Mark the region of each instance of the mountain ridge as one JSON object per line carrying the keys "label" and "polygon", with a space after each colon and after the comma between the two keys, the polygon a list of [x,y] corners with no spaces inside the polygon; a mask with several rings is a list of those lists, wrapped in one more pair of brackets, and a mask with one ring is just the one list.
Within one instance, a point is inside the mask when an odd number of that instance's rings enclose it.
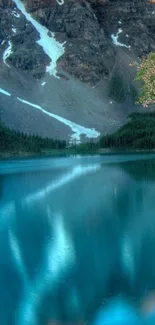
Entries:
{"label": "mountain ridge", "polygon": [[[94,129],[99,133],[113,132],[124,122],[126,117],[130,112],[143,110],[142,106],[135,105],[135,97],[140,88],[133,81],[136,75],[136,68],[131,66],[133,61],[139,62],[139,58],[155,50],[155,25],[154,21],[155,11],[155,6],[144,0],[138,1],[98,1],[88,0],[60,2],[49,0],[42,8],[42,1],[24,1],[28,8],[33,3],[33,9],[25,10],[32,12],[29,21],[16,5],[22,1],[4,1],[0,0],[0,19],[0,57],[1,63],[0,87],[6,91],[10,92],[13,97],[9,98],[1,93],[1,118],[8,126],[26,132],[34,132],[43,136],[54,136],[67,139],[72,134],[66,126],[42,115],[38,118],[38,114],[35,110],[28,111],[24,103],[18,101],[17,97],[32,103],[39,106],[50,112],[82,126],[86,128]],[[49,43],[53,40],[56,47],[63,49],[62,54],[55,59],[55,76],[49,74],[48,69],[52,61],[48,51],[44,46],[45,40],[43,27],[47,30],[46,37]],[[42,27],[41,32],[36,28],[36,24]],[[118,83],[120,90],[115,89]],[[12,112],[9,108],[12,102]],[[34,3],[38,9],[34,10]],[[31,23],[33,18],[35,24]]]}

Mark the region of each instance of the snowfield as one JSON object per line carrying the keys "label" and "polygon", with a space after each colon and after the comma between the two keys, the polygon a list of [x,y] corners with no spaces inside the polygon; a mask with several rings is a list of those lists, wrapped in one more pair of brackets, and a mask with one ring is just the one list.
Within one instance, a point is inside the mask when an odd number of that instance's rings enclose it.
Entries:
{"label": "snowfield", "polygon": [[[116,46],[125,47],[129,49],[132,47],[130,45],[128,46],[118,41],[119,35],[120,34],[123,32],[122,28],[119,28],[117,34],[116,35],[112,34],[111,37],[111,38],[113,42]],[[126,35],[126,37],[130,37],[128,36]]]}
{"label": "snowfield", "polygon": [[3,61],[10,69],[10,66],[8,65],[6,61],[9,56],[13,53],[12,50],[12,45],[10,40],[8,43],[9,44],[8,48],[4,51],[3,57]]}
{"label": "snowfield", "polygon": [[[75,140],[80,143],[80,139],[81,135],[85,135],[88,138],[96,138],[100,136],[100,132],[96,131],[94,128],[90,129],[75,123],[67,119],[53,113],[50,113],[52,112],[46,110],[39,105],[35,104],[21,98],[17,97],[16,99],[24,104],[25,104],[32,107],[53,118],[67,126],[70,127],[73,133],[71,137],[71,140]],[[11,96],[11,94],[5,90],[1,88],[0,89],[0,93],[4,95]]]}
{"label": "snowfield", "polygon": [[[51,75],[55,76],[56,78],[57,70],[56,72],[57,61],[64,53],[64,44],[59,44],[54,37],[54,33],[53,33],[43,26],[38,22],[28,13],[27,12],[23,4],[20,0],[13,0],[17,7],[22,13],[25,17],[35,28],[39,34],[40,36],[40,40],[36,41],[43,49],[45,53],[51,60],[51,61],[50,65],[46,67],[46,71]],[[59,4],[63,4],[65,2],[59,0]]]}
{"label": "snowfield", "polygon": [[11,96],[11,94],[3,89],[1,87],[0,89],[0,93],[5,94],[3,95]]}
{"label": "snowfield", "polygon": [[86,136],[88,138],[97,138],[100,134],[99,132],[94,129],[86,128],[71,121],[57,115],[48,111],[47,111],[40,106],[27,101],[17,97],[17,99],[25,104],[35,108],[42,111],[45,114],[61,122],[65,125],[70,127],[73,133],[71,137],[71,140],[75,140],[78,142],[80,142],[80,137],[82,134]]}

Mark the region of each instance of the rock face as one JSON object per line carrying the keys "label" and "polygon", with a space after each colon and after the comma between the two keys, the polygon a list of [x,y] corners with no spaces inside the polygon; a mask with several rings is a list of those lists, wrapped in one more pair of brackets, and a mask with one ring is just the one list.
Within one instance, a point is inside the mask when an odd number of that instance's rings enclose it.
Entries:
{"label": "rock face", "polygon": [[7,6],[12,6],[12,1],[10,0],[0,0],[0,6],[4,7]]}
{"label": "rock face", "polygon": [[[28,0],[23,0],[24,6],[39,26],[43,26],[47,37],[46,45],[49,51],[45,51],[44,47],[38,44],[41,35],[30,19],[26,19],[13,0],[0,0],[0,58],[1,62],[0,69],[0,83],[9,84],[11,91],[16,77],[16,91],[15,98],[19,97],[18,90],[22,86],[23,98],[39,105],[43,98],[42,107],[46,104],[47,109],[76,123],[90,127],[94,127],[101,132],[112,132],[121,124],[130,112],[138,109],[135,105],[138,88],[133,81],[136,75],[136,68],[131,67],[131,63],[138,60],[151,51],[155,51],[155,5],[148,0]],[[51,46],[50,38],[55,38],[60,44],[64,43],[65,53],[57,61],[57,71],[60,82],[45,72],[51,61],[49,53],[52,47],[55,56],[55,48]],[[30,129],[23,120],[24,131],[31,132],[35,129],[38,134],[40,127],[35,119],[30,121],[30,115],[25,109],[25,115],[31,123]],[[8,110],[6,120],[11,116],[11,125],[19,129],[20,119],[16,122]],[[41,135],[52,135],[44,129],[41,124]],[[16,112],[16,100],[13,111]],[[20,116],[22,116],[21,110],[23,106],[20,106]],[[34,126],[34,120],[36,121],[36,130]],[[29,80],[32,87],[28,86]],[[85,111],[85,118],[82,112]],[[54,130],[54,134],[59,135]],[[87,92],[83,91],[82,86]],[[41,36],[44,37],[44,31]]]}
{"label": "rock face", "polygon": [[[57,39],[61,42],[66,42],[65,47],[65,53],[59,62],[59,67],[83,81],[94,85],[99,82],[102,77],[107,77],[114,66],[116,57],[116,46],[112,44],[111,34],[116,35],[119,29],[121,30],[119,37],[119,42],[130,48],[130,52],[134,53],[137,57],[142,56],[155,49],[155,6],[148,1],[144,0],[81,0],[77,1],[73,0],[64,1],[64,3],[57,0],[23,0],[25,6],[41,24],[45,25],[49,30],[55,33]],[[13,46],[13,53],[8,59],[12,65],[18,69],[29,71],[34,77],[38,78],[42,77],[45,71],[45,67],[49,60],[40,47],[35,42],[38,36],[34,28],[21,17],[20,22],[16,22],[17,27],[19,27],[17,32],[11,39]],[[11,13],[10,8],[14,3],[9,0],[1,0],[0,5],[4,8],[0,10],[1,17],[0,28],[0,38],[5,40],[11,34],[11,26],[14,24],[13,17],[7,15]]]}
{"label": "rock face", "polygon": [[139,57],[145,55],[149,52],[155,50],[155,4],[151,4],[148,0],[125,0],[127,1],[119,0],[109,1],[109,2],[103,6],[104,5],[94,3],[93,7],[97,17],[100,25],[104,30],[107,36],[113,33],[116,33],[119,27],[123,28],[120,37],[121,43],[130,44],[132,49]]}
{"label": "rock face", "polygon": [[48,6],[52,5],[56,3],[56,0],[23,0],[25,6],[27,10],[27,11],[32,12],[37,10],[41,8],[44,8]]}
{"label": "rock face", "polygon": [[[23,0],[24,4],[26,8],[29,12],[32,12],[41,8],[45,8],[52,5],[57,3],[61,5],[65,3],[65,1],[61,0]],[[101,4],[105,3],[109,0],[88,0],[89,3],[94,4],[94,3]],[[1,2],[2,2],[8,1],[7,2],[10,0],[1,0]],[[71,2],[70,0],[68,1]]]}
{"label": "rock face", "polygon": [[[56,1],[52,0],[44,1],[44,9],[42,1],[38,1],[38,8],[40,3],[40,8],[33,13],[35,17],[50,30],[56,33],[56,37],[62,41],[66,41],[66,49],[65,54],[61,61],[60,66],[65,70],[83,81],[95,84],[100,80],[102,76],[108,76],[115,62],[115,48],[112,43],[111,38],[111,34],[117,34],[119,27],[122,31],[119,37],[119,41],[127,46],[131,46],[131,50],[137,56],[142,56],[155,49],[155,6],[148,1],[144,0],[96,0],[64,1],[64,4],[60,6]],[[28,0],[25,1],[29,7]],[[34,10],[33,4],[31,10]]]}
{"label": "rock face", "polygon": [[1,44],[0,49],[0,53],[2,56],[7,49],[10,41],[12,50],[7,60],[7,65],[12,66],[22,72],[23,71],[28,73],[35,78],[41,78],[45,74],[46,66],[49,62],[49,58],[45,54],[40,46],[36,42],[39,38],[39,36],[32,24],[27,21],[24,16],[19,13],[12,2],[7,5],[5,1],[3,1],[3,5],[0,6],[0,42]]}
{"label": "rock face", "polygon": [[102,75],[107,76],[112,68],[114,59],[114,50],[110,40],[106,36],[104,30],[100,25],[91,5],[88,1],[74,1],[65,1],[63,5],[61,6],[56,3],[49,7],[43,10],[41,9],[35,12],[35,18],[37,19],[50,30],[54,31],[59,41],[66,41],[65,49],[65,54],[61,60],[60,64],[61,68],[78,78],[82,81],[94,84],[98,82]]}

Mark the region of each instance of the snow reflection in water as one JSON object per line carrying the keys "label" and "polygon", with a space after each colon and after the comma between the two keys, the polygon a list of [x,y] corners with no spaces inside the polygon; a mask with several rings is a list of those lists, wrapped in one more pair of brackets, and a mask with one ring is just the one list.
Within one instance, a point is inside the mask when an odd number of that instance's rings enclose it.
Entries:
{"label": "snow reflection in water", "polygon": [[[11,320],[15,318],[13,325],[46,325],[53,320],[61,324],[67,322],[91,320],[100,306],[108,301],[109,297],[114,297],[119,294],[128,297],[139,303],[147,291],[155,289],[155,254],[154,250],[155,240],[154,199],[155,182],[153,161],[118,163],[115,156],[115,164],[109,163],[112,158],[108,157],[108,162],[100,166],[101,158],[95,158],[93,165],[84,158],[69,160],[69,164],[57,169],[58,161],[41,161],[45,166],[45,170],[41,167],[34,171],[32,160],[27,162],[26,172],[20,162],[20,173],[10,173],[10,169],[7,163],[8,174],[1,176],[1,237],[0,254],[1,268],[0,272],[1,294],[1,301],[6,302],[8,313],[8,322],[2,321],[4,325],[10,324]],[[4,295],[6,286],[14,299],[10,302]],[[5,307],[0,312],[6,316]],[[55,168],[46,169],[50,164]],[[6,233],[10,242],[7,243]],[[36,160],[33,165],[38,166]],[[16,291],[21,294],[16,296]],[[61,165],[63,160],[59,160]]]}

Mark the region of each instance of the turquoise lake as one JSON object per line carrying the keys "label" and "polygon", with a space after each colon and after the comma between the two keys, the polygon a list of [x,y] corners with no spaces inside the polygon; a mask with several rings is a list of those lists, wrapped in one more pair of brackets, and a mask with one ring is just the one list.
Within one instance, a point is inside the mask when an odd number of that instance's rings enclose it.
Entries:
{"label": "turquoise lake", "polygon": [[51,158],[11,160],[0,161],[0,300],[0,316],[2,325],[33,325],[66,324],[92,324],[96,314],[100,307],[105,308],[109,299],[120,296],[138,307],[141,301],[146,294],[155,290],[155,155],[116,155],[87,157]]}

